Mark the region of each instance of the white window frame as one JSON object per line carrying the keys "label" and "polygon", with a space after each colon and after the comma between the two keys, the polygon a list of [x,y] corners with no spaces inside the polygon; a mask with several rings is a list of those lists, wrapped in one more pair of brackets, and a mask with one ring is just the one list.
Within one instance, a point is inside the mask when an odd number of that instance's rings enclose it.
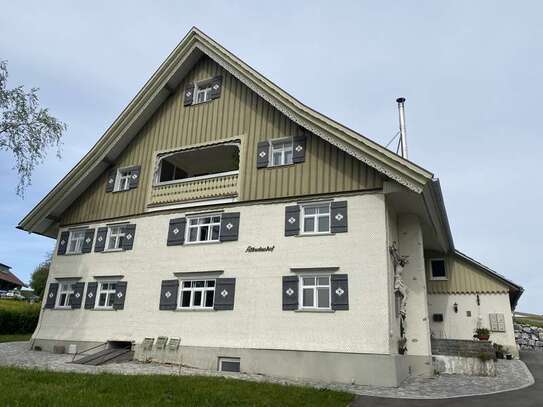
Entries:
{"label": "white window frame", "polygon": [[[447,264],[445,258],[430,258],[429,260],[430,276],[431,280],[442,281],[448,280],[448,275]],[[436,261],[443,261],[444,264],[445,276],[434,276],[433,271],[433,262]]]}
{"label": "white window frame", "polygon": [[[220,242],[221,227],[222,213],[214,213],[212,214],[205,214],[201,215],[187,216],[186,232],[185,239],[185,244],[200,244],[213,243]],[[207,226],[209,227],[207,238],[206,240],[200,240],[190,241],[190,235],[191,229],[197,229],[197,237],[199,237],[201,228]],[[213,220],[214,216],[219,218],[218,222],[213,222],[202,224],[199,223],[200,219],[207,218]],[[216,239],[212,239],[212,230],[214,226],[218,226],[218,234]],[[191,221],[196,219],[198,223],[197,225],[191,225]]]}
{"label": "white window frame", "polygon": [[[198,83],[195,83],[195,87],[193,101],[193,105],[194,105],[207,102],[212,100],[211,97],[212,87],[211,82],[206,81],[203,85],[199,85]],[[198,99],[200,94],[204,95],[203,96],[203,100],[199,101]]]}
{"label": "white window frame", "polygon": [[[331,234],[331,202],[314,202],[300,205],[301,207],[301,223],[300,234],[304,235],[325,234]],[[321,214],[317,213],[313,214],[306,214],[306,209],[313,208],[328,206],[328,214]],[[318,221],[320,217],[328,217],[328,230],[324,231],[318,231]],[[314,226],[313,231],[305,231],[305,222],[306,218],[314,218]]]}
{"label": "white window frame", "polygon": [[[231,373],[239,373],[241,370],[241,362],[240,358],[224,357],[219,357],[218,360],[218,371],[222,372]],[[239,363],[239,371],[235,372],[228,370],[223,370],[223,362]]]}
{"label": "white window frame", "polygon": [[[71,298],[74,294],[74,289],[75,281],[61,281],[59,283],[58,290],[55,307],[57,309],[71,309]],[[61,298],[63,294],[66,294],[65,300],[61,305]]]}
{"label": "white window frame", "polygon": [[[331,310],[332,291],[331,284],[331,274],[311,274],[307,275],[299,275],[299,309],[304,310]],[[318,307],[318,292],[317,288],[322,288],[327,286],[328,290],[328,307]],[[313,288],[313,306],[304,306],[303,301],[303,292],[304,288],[308,289],[309,288]],[[303,280],[305,278],[315,278],[315,284],[305,286]],[[318,278],[327,277],[328,279],[328,284],[324,285],[318,284]]]}
{"label": "white window frame", "polygon": [[490,331],[493,332],[504,332],[506,331],[505,322],[505,315],[502,313],[489,313],[489,319]]}
{"label": "white window frame", "polygon": [[[271,140],[270,145],[270,156],[269,167],[275,167],[289,165],[293,164],[293,151],[294,153],[293,144],[293,138],[287,139]],[[281,153],[281,158],[280,163],[276,164],[274,162],[274,154],[278,152]],[[286,160],[286,153],[290,151],[290,160]]]}
{"label": "white window frame", "polygon": [[[205,310],[214,309],[215,298],[216,292],[216,279],[208,278],[203,278],[199,279],[195,278],[196,279],[188,279],[180,280],[180,287],[178,297],[178,309],[187,310]],[[190,297],[189,306],[183,306],[182,301],[184,292],[190,292]],[[194,300],[195,292],[202,292],[201,298],[200,305],[193,305]],[[213,292],[213,304],[210,306],[205,306],[206,303],[208,292]],[[205,282],[203,287],[196,287],[193,285],[197,282],[201,282]],[[188,287],[184,287],[184,283],[190,282],[192,286]],[[213,287],[208,287],[208,282],[213,282]]]}
{"label": "white window frame", "polygon": [[[122,246],[121,239],[125,237],[125,233],[121,230],[127,224],[119,224],[117,225],[107,225],[108,229],[106,237],[106,244],[104,250],[105,251],[121,251],[123,250]],[[109,243],[111,238],[115,238],[115,247],[113,248],[109,248],[110,244]],[[115,228],[120,228],[120,232],[118,233],[113,234],[113,229]],[[120,247],[116,247],[119,246],[120,244]]]}
{"label": "white window frame", "polygon": [[[79,229],[77,230],[70,230],[67,244],[66,249],[66,254],[81,254],[84,242],[85,236],[85,229]],[[71,242],[75,240],[76,241],[75,245],[74,250],[70,250]],[[81,235],[75,238],[75,234]]]}
{"label": "white window frame", "polygon": [[133,174],[131,169],[118,169],[116,174],[114,187],[113,192],[119,192],[126,191],[130,189],[130,178],[131,180]]}
{"label": "white window frame", "polygon": [[[105,291],[102,287],[103,284],[113,284],[117,285],[118,280],[99,280],[98,283],[96,296],[95,303],[95,309],[103,309],[108,310],[113,309],[113,305],[115,300],[116,290],[116,285],[114,289],[109,288]],[[100,303],[100,297],[102,293],[105,293],[106,295],[105,305],[101,306]],[[108,304],[110,297],[114,297],[111,305]]]}

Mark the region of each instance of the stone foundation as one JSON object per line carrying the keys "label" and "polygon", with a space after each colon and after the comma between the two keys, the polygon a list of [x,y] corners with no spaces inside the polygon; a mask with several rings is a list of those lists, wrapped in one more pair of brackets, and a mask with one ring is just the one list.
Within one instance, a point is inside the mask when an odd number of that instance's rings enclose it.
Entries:
{"label": "stone foundation", "polygon": [[517,344],[521,350],[530,350],[543,351],[543,328],[527,325],[514,324],[515,339]]}

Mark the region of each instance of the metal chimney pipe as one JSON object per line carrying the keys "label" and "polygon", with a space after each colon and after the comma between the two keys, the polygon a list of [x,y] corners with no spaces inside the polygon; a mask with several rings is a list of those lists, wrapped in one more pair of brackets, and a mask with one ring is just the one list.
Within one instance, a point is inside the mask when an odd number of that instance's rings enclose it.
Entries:
{"label": "metal chimney pipe", "polygon": [[398,104],[399,114],[399,124],[400,136],[401,156],[406,159],[408,159],[408,152],[406,138],[405,118],[405,114],[404,103],[406,99],[402,97],[395,99]]}

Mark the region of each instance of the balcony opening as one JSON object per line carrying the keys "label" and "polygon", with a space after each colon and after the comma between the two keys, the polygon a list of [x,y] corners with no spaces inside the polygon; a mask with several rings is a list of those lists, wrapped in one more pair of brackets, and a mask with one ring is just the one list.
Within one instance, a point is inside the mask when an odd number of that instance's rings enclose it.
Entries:
{"label": "balcony opening", "polygon": [[220,175],[235,173],[239,170],[239,143],[226,143],[222,144],[192,149],[164,154],[158,157],[158,165],[156,177],[156,184],[179,182],[186,180],[209,178]]}

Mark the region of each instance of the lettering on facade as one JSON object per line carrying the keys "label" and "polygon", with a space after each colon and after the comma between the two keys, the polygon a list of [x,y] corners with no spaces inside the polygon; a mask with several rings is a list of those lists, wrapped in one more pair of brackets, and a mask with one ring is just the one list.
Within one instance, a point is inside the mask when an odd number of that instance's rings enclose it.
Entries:
{"label": "lettering on facade", "polygon": [[261,246],[257,247],[253,246],[248,246],[245,251],[246,253],[265,252],[273,252],[275,247],[276,246]]}

